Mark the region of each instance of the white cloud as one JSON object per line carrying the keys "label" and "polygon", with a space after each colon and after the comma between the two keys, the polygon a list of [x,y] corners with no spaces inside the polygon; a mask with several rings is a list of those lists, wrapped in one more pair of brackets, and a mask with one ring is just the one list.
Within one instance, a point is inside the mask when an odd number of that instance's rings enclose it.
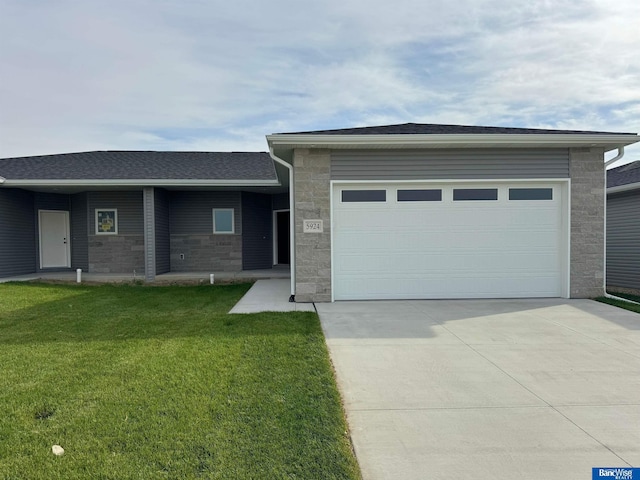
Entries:
{"label": "white cloud", "polygon": [[461,0],[457,2],[406,0],[391,2],[364,0],[323,0],[315,2],[238,0],[234,2],[199,0],[138,0],[29,2],[0,0],[0,28],[6,40],[0,47],[0,156],[25,155],[103,148],[154,149],[265,150],[265,133],[413,121],[629,131],[640,131],[640,57],[638,53],[640,6],[636,1],[580,0]]}

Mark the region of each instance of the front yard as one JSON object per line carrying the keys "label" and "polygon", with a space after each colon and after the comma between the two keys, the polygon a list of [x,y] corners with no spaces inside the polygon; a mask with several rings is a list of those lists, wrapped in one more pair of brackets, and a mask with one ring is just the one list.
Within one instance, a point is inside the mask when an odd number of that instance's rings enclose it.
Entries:
{"label": "front yard", "polygon": [[[231,315],[225,314],[249,287],[244,285],[190,287],[92,286],[37,284],[0,284],[0,479],[187,479],[191,478],[224,479],[355,479],[361,477],[351,449],[346,425],[317,315],[310,313]],[[61,445],[66,452],[59,457],[52,454],[52,445]]]}

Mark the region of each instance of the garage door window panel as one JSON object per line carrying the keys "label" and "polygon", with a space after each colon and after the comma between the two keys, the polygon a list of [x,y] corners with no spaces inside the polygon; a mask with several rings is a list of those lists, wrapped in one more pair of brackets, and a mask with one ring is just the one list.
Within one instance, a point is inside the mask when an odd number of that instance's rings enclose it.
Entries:
{"label": "garage door window panel", "polygon": [[438,189],[420,189],[402,190],[398,189],[397,192],[397,202],[438,202],[442,201],[442,190]]}
{"label": "garage door window panel", "polygon": [[509,200],[553,200],[553,188],[509,188]]}
{"label": "garage door window panel", "polygon": [[342,202],[346,203],[359,202],[386,202],[386,190],[342,190]]}
{"label": "garage door window panel", "polygon": [[473,189],[453,189],[453,201],[494,201],[498,199],[498,188],[484,189],[480,189],[477,188]]}

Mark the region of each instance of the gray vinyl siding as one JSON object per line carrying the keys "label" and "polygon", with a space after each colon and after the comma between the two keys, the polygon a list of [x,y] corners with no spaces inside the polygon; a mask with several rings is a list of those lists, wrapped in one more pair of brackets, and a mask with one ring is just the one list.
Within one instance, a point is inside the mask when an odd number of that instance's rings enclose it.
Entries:
{"label": "gray vinyl siding", "polygon": [[34,195],[30,192],[18,189],[0,189],[0,277],[32,273],[36,271],[36,230],[34,210]]}
{"label": "gray vinyl siding", "polygon": [[170,239],[169,196],[167,191],[163,189],[155,188],[155,214],[156,266],[156,274],[166,273],[170,271]]}
{"label": "gray vinyl siding", "polygon": [[364,151],[350,150],[339,150],[331,152],[331,180],[413,180],[464,179],[539,178],[569,178],[569,149],[537,149],[533,150],[513,149],[455,149],[435,150],[403,150],[399,151],[379,150]]}
{"label": "gray vinyl siding", "polygon": [[213,208],[227,209],[232,208],[234,212],[234,224],[235,234],[242,234],[241,196],[239,192],[213,191],[191,192],[170,192],[170,235],[213,234]]}
{"label": "gray vinyl siding", "polygon": [[272,206],[273,210],[285,210],[289,209],[289,193],[278,194],[272,195]]}
{"label": "gray vinyl siding", "polygon": [[640,289],[640,191],[613,195],[609,195],[607,201],[607,236],[606,240],[607,286],[613,286],[636,289]]}
{"label": "gray vinyl siding", "polygon": [[127,235],[144,235],[143,198],[142,191],[107,191],[103,192],[88,192],[88,205],[89,235],[95,235],[95,209],[117,209],[118,236]]}
{"label": "gray vinyl siding", "polygon": [[243,269],[245,270],[273,268],[273,236],[271,195],[243,192],[242,197],[243,225],[242,248]]}
{"label": "gray vinyl siding", "polygon": [[87,197],[87,193],[78,193],[70,196],[71,202],[71,212],[70,216],[72,241],[71,246],[71,256],[72,268],[76,269],[80,268],[87,272],[89,267],[88,250],[88,224]]}

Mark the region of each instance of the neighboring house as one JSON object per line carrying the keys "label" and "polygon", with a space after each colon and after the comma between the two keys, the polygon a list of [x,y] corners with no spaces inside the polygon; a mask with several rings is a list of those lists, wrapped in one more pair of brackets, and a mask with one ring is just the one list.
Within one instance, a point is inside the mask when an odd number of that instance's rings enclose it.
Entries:
{"label": "neighboring house", "polygon": [[[172,271],[209,271],[269,268],[276,263],[291,263],[291,292],[299,302],[368,299],[431,298],[586,297],[601,295],[604,283],[604,153],[639,141],[637,134],[417,124],[267,135],[269,153],[99,152],[0,160],[0,272],[5,276],[44,270],[81,268],[96,272],[143,272],[149,281],[157,274]],[[292,232],[285,227],[290,219],[295,226]],[[289,198],[295,201],[289,218]]]}
{"label": "neighboring house", "polygon": [[636,161],[629,164],[607,170],[607,229],[606,270],[607,288],[613,291],[627,291],[640,294],[640,161]]}

